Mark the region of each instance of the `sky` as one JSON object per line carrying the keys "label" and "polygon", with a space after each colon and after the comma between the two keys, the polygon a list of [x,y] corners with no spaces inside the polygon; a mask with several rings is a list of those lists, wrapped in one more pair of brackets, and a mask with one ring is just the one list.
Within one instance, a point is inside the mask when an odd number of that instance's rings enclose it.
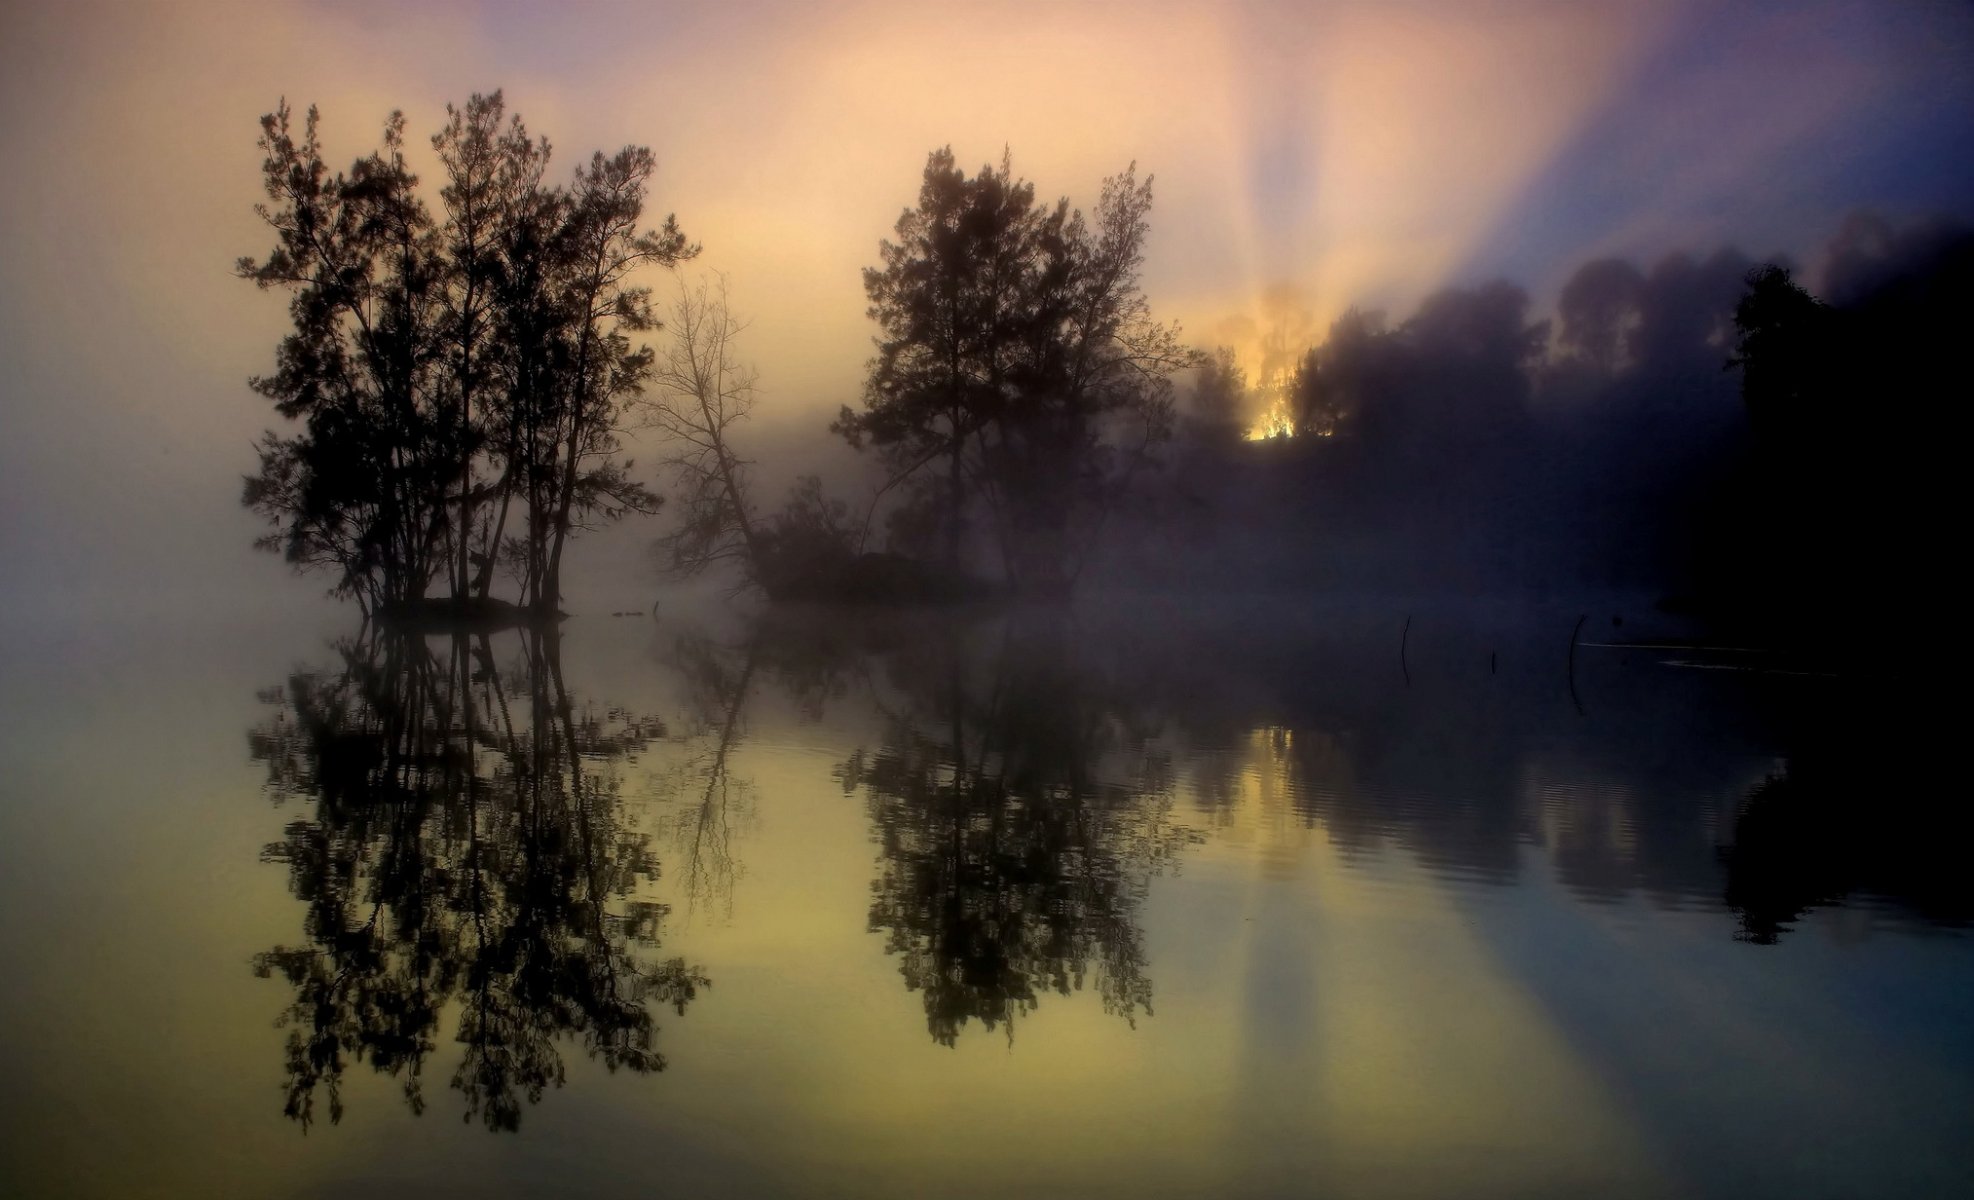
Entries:
{"label": "sky", "polygon": [[1312,340],[1351,303],[1404,314],[1434,288],[1506,276],[1527,285],[1541,309],[1585,257],[1738,247],[1810,264],[1849,210],[1974,218],[1974,9],[1962,4],[1390,3],[644,4],[0,3],[0,541],[0,602],[85,606],[198,597],[243,579],[275,587],[283,569],[246,549],[258,529],[237,501],[257,433],[278,420],[245,380],[270,366],[286,302],[233,277],[231,264],[272,244],[251,210],[260,197],[257,118],[281,100],[321,107],[331,162],[360,157],[393,107],[403,109],[420,149],[448,103],[494,88],[557,148],[558,177],[593,150],[645,143],[658,154],[652,215],[672,212],[705,250],[693,269],[724,272],[761,377],[760,443],[787,465],[832,464],[820,430],[839,405],[856,402],[871,344],[860,273],[915,192],[928,150],[950,144],[964,165],[997,160],[1005,147],[1041,195],[1092,205],[1102,179],[1133,162],[1157,181],[1145,287],[1158,316],[1180,321],[1191,341],[1251,352],[1270,326]]}

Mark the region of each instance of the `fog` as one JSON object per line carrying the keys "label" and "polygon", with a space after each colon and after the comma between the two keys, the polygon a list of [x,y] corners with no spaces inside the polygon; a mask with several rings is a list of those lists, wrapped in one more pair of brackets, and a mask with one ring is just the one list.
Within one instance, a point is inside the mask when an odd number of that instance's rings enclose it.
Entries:
{"label": "fog", "polygon": [[[427,138],[448,102],[497,87],[557,149],[558,173],[597,147],[648,143],[659,157],[649,211],[672,212],[705,252],[690,269],[725,274],[762,390],[747,442],[770,504],[796,475],[817,471],[854,499],[869,469],[823,429],[840,406],[859,402],[873,333],[859,276],[911,197],[927,149],[949,144],[966,170],[1009,151],[1040,196],[1093,203],[1099,179],[1134,161],[1158,182],[1142,285],[1159,318],[1178,320],[1190,345],[1230,348],[1251,377],[1264,374],[1271,324],[1313,344],[1353,304],[1401,322],[1437,290],[1507,278],[1528,291],[1530,322],[1554,317],[1561,287],[1584,262],[1617,256],[1647,268],[1673,252],[1801,263],[1811,290],[1848,213],[1867,208],[1898,222],[1974,214],[1974,24],[1962,6],[1269,6],[1158,5],[1129,22],[1104,6],[926,11],[898,6],[660,6],[644,10],[294,5],[9,6],[0,38],[0,230],[6,267],[0,283],[0,534],[9,607],[68,612],[212,602],[223,595],[315,593],[249,546],[258,526],[237,500],[255,437],[281,422],[244,381],[267,370],[286,317],[281,300],[231,276],[236,258],[263,252],[254,121],[280,101],[321,105],[330,162],[365,153],[391,108],[406,111],[415,166],[435,185]],[[643,586],[628,566],[663,520],[634,520],[577,551],[573,572]]]}

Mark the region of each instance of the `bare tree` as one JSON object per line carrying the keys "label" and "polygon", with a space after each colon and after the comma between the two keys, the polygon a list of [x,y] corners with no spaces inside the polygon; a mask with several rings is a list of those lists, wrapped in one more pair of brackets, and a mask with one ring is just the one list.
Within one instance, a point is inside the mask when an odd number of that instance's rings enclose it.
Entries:
{"label": "bare tree", "polygon": [[665,322],[671,337],[659,353],[650,376],[655,388],[642,407],[647,423],[666,438],[669,447],[659,466],[670,482],[677,523],[658,543],[667,568],[688,577],[722,561],[738,560],[751,577],[763,552],[762,537],[747,494],[749,462],[736,453],[730,437],[732,428],[749,414],[755,403],[757,372],[737,359],[735,341],[747,325],[731,312],[724,275],[682,284]]}

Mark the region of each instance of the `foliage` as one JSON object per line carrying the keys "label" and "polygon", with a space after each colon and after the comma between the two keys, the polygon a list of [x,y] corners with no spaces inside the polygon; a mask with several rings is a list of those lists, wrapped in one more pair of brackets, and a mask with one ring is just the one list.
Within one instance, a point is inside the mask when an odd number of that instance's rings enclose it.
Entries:
{"label": "foliage", "polygon": [[1749,272],[1746,292],[1735,308],[1736,343],[1729,365],[1741,368],[1743,395],[1754,421],[1794,440],[1828,426],[1836,349],[1832,341],[1837,325],[1834,312],[1794,282],[1791,271],[1771,263]]}
{"label": "foliage", "polygon": [[1217,349],[1197,368],[1178,414],[1178,425],[1191,441],[1225,444],[1239,438],[1244,413],[1249,405],[1249,386],[1245,371],[1239,366],[1231,349],[1222,347]]}
{"label": "foliage", "polygon": [[1949,514],[1958,509],[1955,439],[1926,436],[1928,416],[1968,392],[1974,372],[1957,346],[1974,312],[1974,234],[1946,225],[1922,224],[1900,231],[1875,218],[1857,217],[1841,231],[1824,274],[1826,289],[1842,302],[1825,302],[1801,287],[1788,269],[1771,263],[1751,271],[1734,316],[1734,356],[1757,453],[1749,476],[1750,514],[1741,591],[1801,636],[1839,643],[1865,656],[1885,657],[1875,631],[1906,618],[1909,597],[1945,594],[1955,581]]}
{"label": "foliage", "polygon": [[861,412],[845,408],[833,427],[855,447],[875,446],[908,500],[930,511],[946,563],[957,568],[977,509],[986,508],[1004,568],[1016,583],[1053,589],[1072,579],[1109,507],[1171,429],[1173,374],[1203,359],[1178,341],[1176,328],[1153,322],[1139,283],[1151,201],[1151,180],[1137,181],[1134,167],[1106,182],[1091,220],[1061,201],[1037,207],[1033,186],[1015,176],[1008,157],[968,178],[944,148],[929,156],[917,206],[900,215],[894,240],[881,243],[882,265],[865,271],[865,286],[880,333]]}
{"label": "foliage", "polygon": [[791,487],[783,505],[759,534],[753,567],[754,579],[772,596],[793,593],[809,585],[822,585],[841,576],[856,556],[856,533],[844,502],[828,497],[818,476],[806,475]]}
{"label": "foliage", "polygon": [[250,381],[286,418],[303,422],[305,432],[286,439],[270,434],[261,445],[262,474],[249,480],[242,500],[268,518],[276,530],[262,541],[301,566],[331,566],[337,573],[334,589],[373,606],[420,596],[435,571],[445,520],[444,494],[453,457],[438,404],[442,269],[436,232],[404,159],[404,118],[395,113],[385,126],[381,149],[356,162],[348,174],[330,177],[321,156],[317,115],[312,109],[298,140],[286,104],[262,120],[263,175],[270,202],[255,209],[276,234],[276,245],[265,260],[240,259],[238,272],[263,287],[289,287],[292,330],[278,346],[275,373]]}
{"label": "foliage", "polygon": [[[639,228],[654,157],[641,146],[591,158],[566,187],[543,186],[548,143],[532,139],[497,92],[452,109],[432,144],[445,173],[442,219],[434,219],[405,163],[404,116],[392,114],[380,149],[333,176],[323,159],[314,108],[298,138],[286,102],[262,120],[263,177],[270,202],[256,208],[277,238],[266,260],[240,259],[237,272],[261,286],[289,289],[292,329],[277,350],[277,370],[252,382],[300,432],[263,439],[260,473],[248,479],[242,499],[273,527],[262,543],[301,567],[333,570],[332,591],[356,597],[369,610],[416,602],[442,573],[455,600],[487,597],[498,558],[506,554],[527,606],[547,609],[557,602],[564,546],[573,532],[658,503],[619,457],[622,409],[647,383],[653,355],[632,339],[657,327],[648,289],[632,281],[640,267],[678,263],[696,252],[669,216],[655,232]],[[518,504],[524,532],[505,533]]]}

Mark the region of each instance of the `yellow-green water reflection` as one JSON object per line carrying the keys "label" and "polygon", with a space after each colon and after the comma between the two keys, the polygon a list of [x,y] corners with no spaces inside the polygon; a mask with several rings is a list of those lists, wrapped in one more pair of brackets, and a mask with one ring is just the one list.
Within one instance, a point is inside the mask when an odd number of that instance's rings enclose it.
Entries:
{"label": "yellow-green water reflection", "polygon": [[[1608,654],[1584,663],[1575,711],[1548,623],[1420,622],[1402,674],[1376,615],[1308,622],[1139,610],[926,618],[783,614],[768,621],[573,620],[561,636],[197,638],[105,644],[126,656],[93,675],[22,656],[6,823],[10,1107],[5,1171],[28,1194],[537,1194],[548,1189],[739,1195],[1480,1195],[1908,1194],[1969,1184],[1955,1134],[1974,1094],[1964,899],[1927,847],[1945,839],[1890,758],[1923,753],[1867,738],[1841,694]],[[1882,785],[1871,806],[1844,789],[1861,779]]]}

